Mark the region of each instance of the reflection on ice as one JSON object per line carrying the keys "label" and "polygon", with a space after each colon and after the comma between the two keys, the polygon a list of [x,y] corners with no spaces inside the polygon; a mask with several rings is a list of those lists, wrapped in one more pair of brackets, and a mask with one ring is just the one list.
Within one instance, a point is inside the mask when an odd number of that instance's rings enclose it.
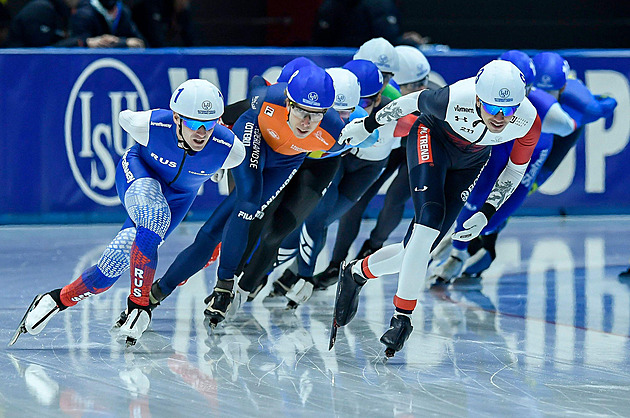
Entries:
{"label": "reflection on ice", "polygon": [[[629,415],[627,382],[630,378],[629,336],[630,324],[630,287],[616,278],[627,262],[626,242],[630,220],[592,221],[523,220],[511,223],[497,244],[498,258],[481,280],[459,280],[447,288],[423,292],[413,318],[414,330],[403,351],[385,363],[380,338],[391,315],[396,275],[371,282],[365,287],[357,317],[342,329],[334,349],[327,351],[335,288],[316,293],[308,303],[293,311],[285,309],[286,300],[260,298],[245,305],[235,318],[210,332],[203,315],[204,299],[213,285],[214,271],[206,269],[180,287],[154,311],[150,329],[131,350],[123,348],[110,328],[123,308],[129,285],[123,279],[111,289],[59,314],[38,337],[25,335],[0,358],[4,378],[0,387],[6,415],[45,416],[87,415],[142,416],[222,415],[273,416],[287,414],[309,416],[439,416],[483,415],[504,416]],[[8,228],[0,231],[0,271],[4,277],[21,276],[20,280],[6,280],[1,302],[7,312],[2,330],[7,342],[33,292],[64,284],[101,254],[103,237],[111,235],[112,226],[88,228]],[[194,236],[195,228],[184,229],[159,250],[164,267]],[[49,242],[50,249],[34,251],[32,242]]]}

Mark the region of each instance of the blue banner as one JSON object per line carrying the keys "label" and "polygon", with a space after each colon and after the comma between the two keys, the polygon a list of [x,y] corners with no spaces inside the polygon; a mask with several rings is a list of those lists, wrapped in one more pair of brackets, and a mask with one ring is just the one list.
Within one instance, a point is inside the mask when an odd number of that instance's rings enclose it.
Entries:
{"label": "blue banner", "polygon": [[[188,78],[205,78],[219,86],[229,104],[245,98],[248,80],[255,75],[263,75],[272,80],[285,63],[298,56],[307,56],[323,67],[340,66],[350,59],[355,51],[350,49],[246,48],[199,48],[132,51],[57,49],[0,50],[0,103],[5,123],[0,132],[1,144],[0,222],[75,222],[120,220],[125,217],[115,191],[114,171],[120,157],[133,140],[119,127],[117,116],[122,109],[142,110],[168,107],[170,95],[176,86]],[[625,183],[625,163],[630,157],[627,145],[630,134],[630,87],[630,51],[560,51],[580,79],[596,94],[607,94],[616,98],[619,105],[612,120],[595,122],[587,127],[584,137],[543,190],[529,198],[522,210],[528,213],[558,213],[561,209],[569,213],[630,213],[630,192]],[[448,83],[474,75],[481,66],[498,56],[501,51],[451,51],[444,53],[426,53],[433,70],[431,79]],[[191,209],[192,219],[204,219],[223,197],[215,183],[207,183]],[[372,209],[379,207],[377,199]]]}

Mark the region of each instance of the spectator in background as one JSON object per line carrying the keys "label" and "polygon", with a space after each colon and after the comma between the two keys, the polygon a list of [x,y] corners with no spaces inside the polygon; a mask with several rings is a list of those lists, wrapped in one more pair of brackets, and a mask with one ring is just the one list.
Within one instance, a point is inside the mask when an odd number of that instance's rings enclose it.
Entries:
{"label": "spectator in background", "polygon": [[10,21],[11,21],[10,14],[5,5],[6,0],[0,0],[0,47],[5,47],[7,40],[9,31]]}
{"label": "spectator in background", "polygon": [[[86,44],[90,47],[115,47],[144,48],[146,44],[144,38],[137,28],[131,17],[131,13],[128,7],[114,0],[80,0],[76,13],[73,14],[70,20],[70,27],[73,35],[87,40]],[[89,40],[102,35],[109,35],[104,38],[100,38],[98,43],[90,45]]]}
{"label": "spectator in background", "polygon": [[156,48],[174,46],[196,46],[198,43],[194,34],[194,23],[191,16],[190,0],[125,0],[125,4],[130,8],[132,19],[147,42],[148,47]]}
{"label": "spectator in background", "polygon": [[383,37],[394,45],[405,44],[416,46],[427,44],[431,39],[422,36],[415,32],[402,33],[399,24],[400,13],[393,0],[324,0],[318,10],[312,40],[312,44],[316,46],[338,46],[357,47],[372,38]]}
{"label": "spectator in background", "polygon": [[97,45],[103,42],[98,38],[85,39],[69,36],[69,20],[77,5],[79,0],[32,0],[23,7],[11,22],[6,47],[43,47],[48,46],[69,47]]}

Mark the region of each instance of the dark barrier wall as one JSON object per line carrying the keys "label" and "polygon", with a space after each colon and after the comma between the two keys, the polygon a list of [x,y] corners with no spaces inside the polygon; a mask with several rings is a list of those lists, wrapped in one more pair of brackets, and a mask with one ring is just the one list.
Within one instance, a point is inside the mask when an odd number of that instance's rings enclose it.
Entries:
{"label": "dark barrier wall", "polygon": [[[0,50],[0,106],[4,121],[1,133],[0,223],[116,221],[125,217],[114,187],[114,167],[132,140],[118,126],[118,113],[124,109],[142,110],[168,106],[171,91],[187,78],[206,78],[220,87],[229,103],[245,98],[247,82],[252,75],[261,74],[273,79],[284,63],[299,55],[306,55],[324,67],[341,65],[350,59],[354,49],[300,49],[206,48],[185,50],[107,51],[43,49],[39,50]],[[584,80],[594,93],[613,95],[620,102],[613,119],[590,125],[558,176],[550,181],[544,192],[530,197],[523,213],[550,214],[565,211],[569,213],[630,213],[630,193],[626,179],[630,152],[627,147],[630,131],[630,87],[630,51],[560,51],[569,61],[578,78]],[[427,54],[434,71],[431,78],[449,83],[475,74],[478,69],[502,51],[452,51],[446,54]],[[192,208],[192,219],[204,219],[222,198],[219,189],[227,186],[208,183]]]}

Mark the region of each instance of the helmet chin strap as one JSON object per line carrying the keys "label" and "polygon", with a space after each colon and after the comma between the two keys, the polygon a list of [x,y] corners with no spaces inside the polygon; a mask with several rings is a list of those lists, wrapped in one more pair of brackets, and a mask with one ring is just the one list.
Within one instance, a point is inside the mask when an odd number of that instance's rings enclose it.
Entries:
{"label": "helmet chin strap", "polygon": [[179,135],[177,139],[178,139],[178,146],[186,151],[186,153],[187,153],[192,156],[196,154],[197,152],[193,150],[190,146],[183,138],[183,122],[180,117],[179,126]]}

